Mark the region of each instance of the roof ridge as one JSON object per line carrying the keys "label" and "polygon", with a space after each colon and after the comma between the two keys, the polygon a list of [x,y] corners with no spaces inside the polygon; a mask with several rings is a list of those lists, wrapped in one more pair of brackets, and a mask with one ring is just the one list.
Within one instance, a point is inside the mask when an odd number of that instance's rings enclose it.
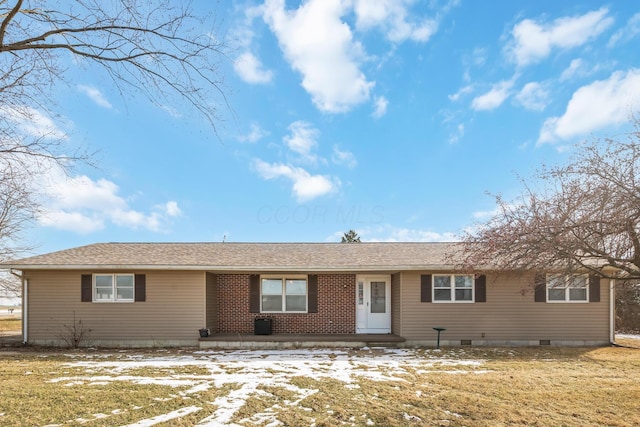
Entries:
{"label": "roof ridge", "polygon": [[[176,245],[181,244],[188,245],[193,244],[234,245],[240,244],[253,245],[288,245],[292,244],[311,245],[324,245],[343,244],[346,242],[304,242],[300,241],[282,242],[230,242],[228,241],[224,242],[202,241],[197,242],[179,241],[167,241],[165,242],[100,242],[68,249],[77,249],[85,247],[103,244],[143,245]],[[463,242],[457,241],[373,241],[363,241],[356,244],[414,244],[427,245],[450,244],[458,244]]]}
{"label": "roof ridge", "polygon": [[135,265],[137,269],[152,268],[178,268],[188,266],[199,266],[203,269],[226,269],[230,270],[265,269],[277,270],[314,268],[327,270],[334,269],[352,270],[384,268],[388,269],[410,266],[417,268],[448,264],[448,254],[456,250],[459,242],[365,242],[358,244],[345,244],[337,242],[275,242],[271,243],[259,242],[254,243],[246,242],[113,242],[92,244],[0,263],[1,268],[44,268],[49,267],[71,269],[72,267],[85,269],[96,268],[124,268]]}

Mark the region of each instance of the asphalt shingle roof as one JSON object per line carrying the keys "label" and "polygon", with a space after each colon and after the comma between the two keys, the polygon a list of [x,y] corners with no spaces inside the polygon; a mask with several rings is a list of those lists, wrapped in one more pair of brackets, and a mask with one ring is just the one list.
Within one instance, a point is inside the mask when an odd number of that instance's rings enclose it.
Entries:
{"label": "asphalt shingle roof", "polygon": [[444,269],[452,266],[449,256],[461,243],[386,243],[154,243],[99,243],[21,259],[0,264],[0,268],[11,268],[23,270],[34,269],[124,268],[174,269],[289,271],[297,270],[334,271],[354,271],[358,270],[385,271],[416,269]]}

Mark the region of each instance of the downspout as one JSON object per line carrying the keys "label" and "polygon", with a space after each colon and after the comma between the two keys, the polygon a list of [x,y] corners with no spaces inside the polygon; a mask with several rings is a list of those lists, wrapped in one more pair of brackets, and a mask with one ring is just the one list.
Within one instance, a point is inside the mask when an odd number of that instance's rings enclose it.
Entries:
{"label": "downspout", "polygon": [[610,303],[610,343],[613,344],[615,343],[615,279],[609,279],[610,287],[610,291],[609,295]]}
{"label": "downspout", "polygon": [[22,325],[23,329],[22,333],[23,337],[23,344],[27,344],[28,340],[28,309],[27,299],[28,295],[28,285],[29,281],[25,278],[23,281],[23,288],[22,311]]}
{"label": "downspout", "polygon": [[13,275],[21,279],[22,285],[22,343],[26,344],[28,340],[27,338],[28,332],[28,306],[27,302],[28,290],[28,279],[24,278],[23,273],[16,273],[12,268],[8,271]]}

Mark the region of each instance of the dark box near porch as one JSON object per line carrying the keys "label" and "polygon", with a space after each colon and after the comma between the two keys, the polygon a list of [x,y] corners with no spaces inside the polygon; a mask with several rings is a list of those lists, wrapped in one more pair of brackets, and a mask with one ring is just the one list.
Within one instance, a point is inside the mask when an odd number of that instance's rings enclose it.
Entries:
{"label": "dark box near porch", "polygon": [[272,319],[268,318],[256,318],[254,321],[254,335],[272,335]]}

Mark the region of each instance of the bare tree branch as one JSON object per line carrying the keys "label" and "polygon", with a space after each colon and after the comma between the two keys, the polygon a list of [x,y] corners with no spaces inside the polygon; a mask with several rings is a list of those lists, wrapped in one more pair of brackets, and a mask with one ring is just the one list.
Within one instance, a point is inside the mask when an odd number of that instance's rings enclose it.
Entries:
{"label": "bare tree branch", "polygon": [[464,251],[458,255],[464,268],[484,268],[490,270],[548,271],[553,270],[567,273],[588,271],[607,278],[619,277],[621,271],[627,279],[640,279],[640,156],[640,133],[637,129],[622,140],[612,139],[597,140],[579,145],[575,155],[567,165],[542,168],[533,181],[534,188],[522,179],[524,191],[514,202],[507,202],[500,196],[495,196],[499,213],[464,237]]}
{"label": "bare tree branch", "polygon": [[[55,91],[60,85],[71,85],[68,71],[83,67],[104,72],[121,94],[133,92],[142,94],[155,105],[181,110],[185,107],[194,111],[215,129],[220,120],[217,105],[226,104],[218,63],[224,58],[223,45],[215,35],[216,23],[211,15],[194,14],[189,5],[168,0],[149,1],[143,0],[71,0],[52,3],[44,0],[0,0],[0,260],[14,255],[26,246],[21,243],[20,233],[34,221],[39,212],[38,177],[45,175],[54,167],[66,172],[78,162],[90,162],[91,155],[70,145],[68,137],[54,125],[57,119]],[[37,121],[53,123],[52,128],[36,128]]]}

